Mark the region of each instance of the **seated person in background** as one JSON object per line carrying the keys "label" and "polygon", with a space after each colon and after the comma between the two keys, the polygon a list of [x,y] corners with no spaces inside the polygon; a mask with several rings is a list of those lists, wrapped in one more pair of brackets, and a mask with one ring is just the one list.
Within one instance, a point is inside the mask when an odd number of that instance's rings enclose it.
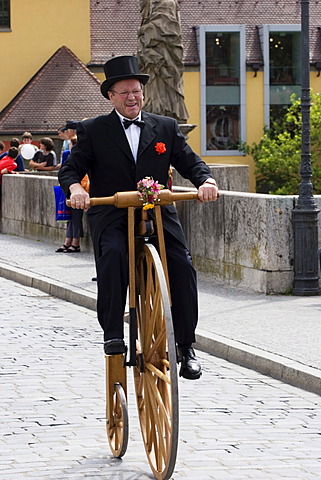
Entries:
{"label": "seated person in background", "polygon": [[24,145],[32,145],[32,148],[33,146],[35,153],[38,149],[37,146],[33,144],[32,143],[32,134],[29,132],[24,132],[22,136],[22,143],[19,148],[19,153],[21,157],[22,161],[23,167],[21,170],[19,167],[19,171],[26,170],[26,168],[29,164],[29,159],[24,159],[22,154],[21,149],[23,146]]}
{"label": "seated person in background", "polygon": [[5,145],[1,140],[0,143],[0,158],[2,158],[4,156],[6,155],[1,155],[4,153],[5,149]]}
{"label": "seated person in background", "polygon": [[16,147],[11,147],[8,152],[8,155],[4,156],[0,161],[0,196],[1,198],[1,194],[2,176],[4,174],[13,173],[17,166],[17,165],[14,160],[18,157],[18,148]]}
{"label": "seated person in background", "polygon": [[[23,171],[25,170],[23,160],[20,154],[20,152],[18,152],[18,155],[16,159],[15,158],[15,162],[17,165],[15,171]],[[19,149],[20,144],[19,139],[15,138],[12,138],[10,142],[10,148],[13,147]],[[0,159],[5,158],[3,157],[8,156],[8,152],[10,151],[5,151],[0,155]]]}
{"label": "seated person in background", "polygon": [[45,137],[40,139],[40,149],[35,154],[32,160],[30,160],[29,166],[33,169],[39,171],[51,171],[55,169],[56,163],[56,155],[54,151],[54,145],[53,140],[47,137]]}
{"label": "seated person in background", "polygon": [[[8,148],[15,147],[19,148],[20,143],[18,138],[12,138],[10,141],[10,147]],[[0,159],[1,159],[6,156],[8,156],[8,151],[10,150],[5,150],[7,151],[2,151],[1,156],[0,154]]]}

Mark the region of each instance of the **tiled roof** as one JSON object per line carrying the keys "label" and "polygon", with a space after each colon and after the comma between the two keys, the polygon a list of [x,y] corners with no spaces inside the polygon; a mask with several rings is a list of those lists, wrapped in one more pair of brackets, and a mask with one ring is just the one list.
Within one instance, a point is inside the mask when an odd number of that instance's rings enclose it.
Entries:
{"label": "tiled roof", "polygon": [[[184,61],[186,65],[199,65],[199,60],[195,27],[202,25],[225,24],[229,25],[238,24],[246,24],[246,55],[247,61],[257,61],[262,59],[259,41],[256,26],[267,24],[301,24],[301,0],[178,0],[181,17],[182,38],[184,49]],[[138,0],[91,0],[91,47],[92,63],[97,65],[105,63],[109,58],[119,55],[135,54],[137,47],[137,32],[141,20]],[[310,0],[310,35],[311,59],[321,59],[320,33],[318,29],[321,21],[321,2],[316,0]]]}
{"label": "tiled roof", "polygon": [[111,107],[100,93],[100,82],[97,78],[67,47],[63,46],[55,53],[6,107],[0,114],[0,128],[1,134],[20,134],[24,131],[30,131],[34,134],[52,134],[57,132],[57,128],[69,120],[79,121],[85,117],[93,117],[110,111]]}

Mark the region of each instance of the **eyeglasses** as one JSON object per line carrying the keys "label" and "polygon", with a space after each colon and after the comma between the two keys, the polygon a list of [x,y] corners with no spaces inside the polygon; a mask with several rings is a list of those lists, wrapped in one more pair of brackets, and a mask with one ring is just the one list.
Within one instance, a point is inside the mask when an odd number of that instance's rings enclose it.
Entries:
{"label": "eyeglasses", "polygon": [[124,99],[128,97],[131,94],[136,97],[138,97],[142,96],[143,90],[141,89],[134,89],[136,90],[128,91],[118,92],[114,90],[109,90],[112,92],[119,95],[120,97]]}

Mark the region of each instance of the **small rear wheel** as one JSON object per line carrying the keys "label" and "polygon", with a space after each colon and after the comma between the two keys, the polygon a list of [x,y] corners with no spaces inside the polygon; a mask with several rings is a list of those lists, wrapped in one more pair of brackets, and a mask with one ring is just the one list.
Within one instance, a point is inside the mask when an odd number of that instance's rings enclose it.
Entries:
{"label": "small rear wheel", "polygon": [[106,367],[106,428],[107,436],[110,448],[113,455],[118,458],[122,457],[126,452],[128,443],[129,429],[127,398],[126,393],[127,389],[126,368],[124,368],[124,355],[105,355]]}
{"label": "small rear wheel", "polygon": [[112,402],[113,402],[112,409],[112,416],[107,421],[107,433],[110,446],[112,452],[115,457],[120,458],[126,453],[128,442],[128,412],[126,396],[122,387],[119,383],[116,383]]}

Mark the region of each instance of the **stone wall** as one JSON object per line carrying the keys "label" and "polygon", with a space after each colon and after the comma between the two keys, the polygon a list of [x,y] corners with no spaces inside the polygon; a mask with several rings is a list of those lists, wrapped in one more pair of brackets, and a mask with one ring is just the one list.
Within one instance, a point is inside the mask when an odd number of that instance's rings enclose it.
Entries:
{"label": "stone wall", "polygon": [[[193,257],[194,263],[197,269],[210,274],[216,279],[223,283],[265,293],[291,293],[293,281],[293,257],[294,249],[292,219],[292,213],[295,200],[294,196],[280,196],[235,192],[227,192],[223,191],[218,201],[213,204],[206,204],[200,205],[195,202],[184,202],[176,205],[179,213]],[[321,209],[321,196],[315,197],[319,209]],[[319,220],[319,244],[321,247],[321,228]]]}
{"label": "stone wall", "polygon": [[[1,215],[1,232],[6,233],[55,244],[60,244],[65,240],[66,223],[62,222],[56,222],[55,217],[56,207],[53,186],[58,185],[58,181],[57,176],[52,175],[41,175],[37,172],[35,175],[30,173],[13,175],[7,175],[3,176]],[[85,237],[82,242],[83,246],[91,247],[86,216],[84,216],[84,231]]]}
{"label": "stone wall", "polygon": [[[214,165],[209,165],[212,173],[218,185],[220,190],[245,192],[249,192],[249,167],[245,165],[223,165],[218,164]],[[173,168],[173,184],[179,186],[190,187],[194,187],[189,180],[183,179]]]}
{"label": "stone wall", "polygon": [[[200,205],[196,202],[186,202],[176,203],[196,267],[201,271],[206,272],[223,283],[265,293],[288,293],[292,290],[293,276],[293,243],[292,212],[295,200],[295,196],[275,196],[236,191],[222,191],[219,200],[214,203]],[[58,184],[57,178],[52,176],[29,175],[4,175],[3,182],[1,232],[17,235],[58,245],[65,239],[65,225],[55,221],[55,205],[53,186]],[[221,179],[217,170],[214,175],[221,185],[234,183],[222,169]],[[84,219],[85,237],[82,242],[83,247],[92,248],[85,214]],[[321,196],[315,196],[318,207],[321,210]],[[319,220],[319,244],[321,247],[321,225]],[[238,180],[242,179],[242,169],[238,173]],[[245,189],[246,185],[241,182],[238,187]]]}

